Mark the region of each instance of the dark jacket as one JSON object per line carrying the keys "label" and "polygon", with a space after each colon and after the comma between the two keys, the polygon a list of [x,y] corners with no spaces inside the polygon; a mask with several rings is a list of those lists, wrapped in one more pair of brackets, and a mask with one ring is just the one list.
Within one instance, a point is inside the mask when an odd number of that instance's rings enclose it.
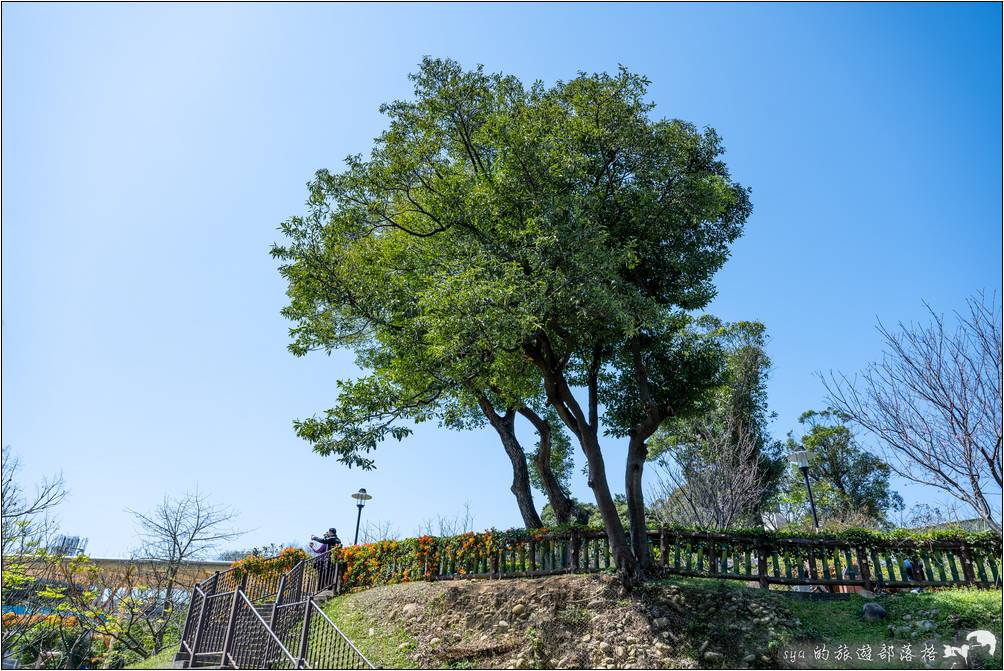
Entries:
{"label": "dark jacket", "polygon": [[314,540],[324,545],[325,544],[327,551],[343,545],[337,535],[326,535],[320,538],[315,536],[310,537]]}

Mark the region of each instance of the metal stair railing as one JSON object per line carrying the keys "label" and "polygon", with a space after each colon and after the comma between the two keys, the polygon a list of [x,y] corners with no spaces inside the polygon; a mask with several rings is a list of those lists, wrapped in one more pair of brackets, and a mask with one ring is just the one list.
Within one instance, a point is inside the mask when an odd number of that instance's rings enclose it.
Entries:
{"label": "metal stair railing", "polygon": [[304,668],[299,659],[293,656],[258,611],[242,589],[238,588],[234,597],[234,603],[229,620],[222,667],[237,669],[289,669]]}
{"label": "metal stair railing", "polygon": [[[248,576],[232,569],[219,573],[194,586],[176,664],[182,668],[211,664],[226,668],[321,668],[370,669],[374,667],[314,601],[313,596],[329,589],[335,593],[340,592],[340,566],[335,549],[303,560],[279,576]],[[259,609],[269,597],[271,606],[270,616],[266,621]]]}

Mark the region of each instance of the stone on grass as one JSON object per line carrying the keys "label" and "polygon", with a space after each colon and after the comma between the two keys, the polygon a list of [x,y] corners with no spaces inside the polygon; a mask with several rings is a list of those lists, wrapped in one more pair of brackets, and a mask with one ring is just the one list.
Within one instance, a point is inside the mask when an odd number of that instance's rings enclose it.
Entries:
{"label": "stone on grass", "polygon": [[878,621],[887,618],[887,611],[878,603],[870,602],[864,605],[862,612],[862,616],[865,621],[872,622]]}

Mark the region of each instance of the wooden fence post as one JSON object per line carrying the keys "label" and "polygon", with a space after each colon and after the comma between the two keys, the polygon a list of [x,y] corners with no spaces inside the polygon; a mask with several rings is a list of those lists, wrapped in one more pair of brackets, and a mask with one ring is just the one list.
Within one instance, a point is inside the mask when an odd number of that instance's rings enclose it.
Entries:
{"label": "wooden fence post", "polygon": [[864,583],[864,588],[869,591],[874,591],[874,586],[872,582],[867,551],[861,547],[856,548],[862,580]]}
{"label": "wooden fence post", "polygon": [[757,569],[759,587],[763,589],[769,589],[767,562],[767,556],[768,550],[766,546],[758,546]]}
{"label": "wooden fence post", "polygon": [[961,542],[959,555],[962,566],[964,578],[967,584],[972,584],[976,582],[975,574],[973,568],[971,554],[967,543]]}
{"label": "wooden fence post", "polygon": [[663,567],[668,566],[666,530],[664,528],[660,530],[659,538],[660,548],[660,561]]}
{"label": "wooden fence post", "polygon": [[807,556],[809,575],[810,579],[814,580],[818,580],[818,573],[816,565],[816,554],[814,545],[809,545],[807,549]]}
{"label": "wooden fence post", "polygon": [[529,551],[530,555],[530,565],[531,571],[537,571],[537,560],[536,543],[533,539],[530,542],[530,547]]}

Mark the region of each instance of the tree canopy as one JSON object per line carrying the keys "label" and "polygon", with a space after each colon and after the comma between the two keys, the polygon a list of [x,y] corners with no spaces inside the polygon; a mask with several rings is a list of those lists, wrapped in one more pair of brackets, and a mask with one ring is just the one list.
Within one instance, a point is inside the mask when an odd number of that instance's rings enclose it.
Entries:
{"label": "tree canopy", "polygon": [[[789,433],[788,444],[789,451],[804,449],[809,453],[809,475],[821,523],[852,524],[862,526],[875,526],[885,524],[889,512],[902,509],[903,501],[899,494],[891,489],[890,481],[892,470],[889,464],[861,447],[847,423],[848,417],[831,409],[820,411],[809,410],[800,416],[799,421],[807,430],[797,439]],[[790,507],[807,511],[802,474],[793,466],[783,496]]]}
{"label": "tree canopy", "polygon": [[[310,185],[309,211],[282,224],[286,242],[272,248],[290,288],[285,315],[293,321],[290,350],[299,355],[314,349],[352,348],[367,377],[343,384],[338,404],[322,417],[298,422],[297,432],[321,452],[364,467],[373,465],[366,455],[385,435],[404,436],[402,421],[436,417],[448,423],[472,417],[481,395],[501,410],[547,403],[580,444],[589,465],[589,476],[618,567],[630,572],[635,568],[608,486],[600,438],[600,400],[605,432],[631,440],[625,474],[632,529],[645,521],[640,485],[647,440],[665,419],[686,412],[716,380],[720,366],[719,346],[707,327],[687,313],[704,307],[714,295],[713,274],[722,266],[750,211],[749,191],[730,179],[718,134],[682,121],[650,118],[654,105],[645,99],[648,80],[623,68],[614,74],[585,74],[547,86],[540,82],[525,87],[516,77],[463,69],[451,60],[425,59],[414,76],[415,98],[383,105],[389,123],[366,158],[350,155],[342,172],[319,171]],[[584,391],[585,407],[572,391]],[[642,544],[634,552],[644,562]]]}

